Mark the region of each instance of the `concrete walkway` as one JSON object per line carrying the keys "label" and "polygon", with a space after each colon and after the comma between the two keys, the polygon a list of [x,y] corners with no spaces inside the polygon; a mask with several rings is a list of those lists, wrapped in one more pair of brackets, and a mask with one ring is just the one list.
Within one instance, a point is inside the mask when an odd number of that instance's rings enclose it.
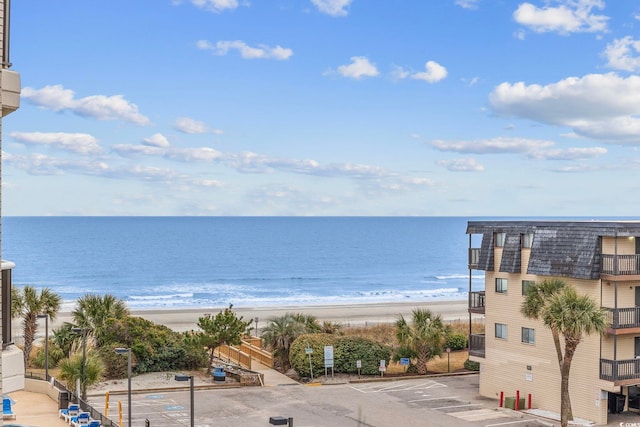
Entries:
{"label": "concrete walkway", "polygon": [[264,386],[296,385],[301,384],[281,373],[255,360],[252,360],[250,369],[264,375]]}
{"label": "concrete walkway", "polygon": [[23,426],[38,427],[69,427],[67,423],[58,416],[58,404],[47,395],[38,393],[23,391],[18,391],[7,394],[14,401],[13,410],[16,415],[16,420],[4,420],[5,425],[13,423]]}

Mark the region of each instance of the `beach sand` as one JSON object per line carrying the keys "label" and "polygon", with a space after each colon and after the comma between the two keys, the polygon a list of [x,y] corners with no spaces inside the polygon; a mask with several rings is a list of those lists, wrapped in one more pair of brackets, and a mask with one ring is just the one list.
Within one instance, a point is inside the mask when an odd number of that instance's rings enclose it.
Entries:
{"label": "beach sand", "polygon": [[[401,315],[409,319],[414,308],[426,308],[436,314],[440,314],[443,320],[448,321],[460,320],[465,322],[469,319],[466,300],[448,301],[411,302],[337,305],[321,305],[270,307],[233,307],[233,312],[247,320],[253,320],[258,317],[258,330],[266,326],[270,318],[281,316],[287,313],[299,313],[316,316],[320,322],[327,321],[341,323],[344,327],[369,325],[383,323],[392,323]],[[207,313],[216,314],[226,307],[215,308],[183,309],[173,310],[169,309],[132,311],[132,315],[142,317],[155,323],[164,325],[176,331],[180,332],[197,329],[197,319]],[[64,322],[72,322],[71,313],[59,313],[55,320],[50,323],[50,329],[56,329]],[[22,333],[20,319],[13,319],[14,340],[20,340]],[[44,334],[44,322],[41,320],[39,327]],[[255,327],[255,323],[250,326]]]}

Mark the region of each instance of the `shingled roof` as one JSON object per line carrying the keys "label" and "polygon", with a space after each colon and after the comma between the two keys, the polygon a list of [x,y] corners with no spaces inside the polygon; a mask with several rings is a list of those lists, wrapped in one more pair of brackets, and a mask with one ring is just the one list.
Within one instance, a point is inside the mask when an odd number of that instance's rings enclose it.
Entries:
{"label": "shingled roof", "polygon": [[622,222],[588,221],[581,222],[567,221],[472,221],[468,223],[467,234],[483,234],[483,239],[477,269],[488,271],[493,270],[493,237],[495,233],[506,233],[499,272],[517,273],[521,271],[521,246],[520,239],[522,234],[532,233],[534,237],[526,273],[545,276],[553,276],[586,279],[596,279],[600,277],[601,253],[601,237],[611,237],[640,236],[640,222],[626,221]]}

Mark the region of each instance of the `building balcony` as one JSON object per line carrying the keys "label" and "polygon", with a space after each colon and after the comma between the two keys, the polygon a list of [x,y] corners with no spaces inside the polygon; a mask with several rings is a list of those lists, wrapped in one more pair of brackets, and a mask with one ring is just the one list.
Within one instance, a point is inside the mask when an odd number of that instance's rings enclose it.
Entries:
{"label": "building balcony", "polygon": [[469,269],[477,269],[479,261],[480,253],[480,248],[469,248],[468,258]]}
{"label": "building balcony", "polygon": [[20,98],[21,88],[20,73],[6,69],[2,69],[0,73],[1,81],[2,111],[2,117],[3,117],[17,110],[20,106]]}
{"label": "building balcony", "polygon": [[630,334],[636,334],[640,333],[640,307],[614,308],[604,308],[607,312],[607,319],[609,326],[608,333],[613,335]]}
{"label": "building balcony", "polygon": [[640,280],[640,255],[616,255],[602,254],[601,273],[602,278],[607,278],[614,279],[618,281],[623,280]]}
{"label": "building balcony", "polygon": [[485,334],[471,334],[469,338],[469,355],[484,358],[485,356]]}
{"label": "building balcony", "polygon": [[613,382],[615,386],[637,384],[640,380],[640,359],[614,360],[604,359],[600,359],[600,379],[603,380]]}
{"label": "building balcony", "polygon": [[475,291],[471,292],[468,310],[470,313],[485,314],[485,291]]}

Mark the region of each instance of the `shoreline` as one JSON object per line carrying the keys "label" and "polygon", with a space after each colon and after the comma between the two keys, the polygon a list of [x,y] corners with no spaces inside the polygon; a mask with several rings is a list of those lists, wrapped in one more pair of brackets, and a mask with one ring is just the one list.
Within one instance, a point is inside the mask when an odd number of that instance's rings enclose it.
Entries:
{"label": "shoreline", "polygon": [[[469,321],[468,302],[464,300],[441,300],[424,302],[405,302],[319,305],[268,306],[260,307],[233,307],[233,312],[247,320],[254,320],[257,316],[259,331],[265,326],[270,318],[281,316],[287,313],[299,313],[315,316],[321,323],[326,321],[339,323],[346,327],[395,322],[401,315],[409,319],[414,308],[423,308],[431,310],[435,314],[439,314],[444,321]],[[164,325],[175,331],[182,332],[197,329],[197,319],[206,313],[216,314],[227,307],[213,307],[169,309],[132,310],[130,315],[144,318],[157,324]],[[63,323],[72,321],[71,312],[59,312],[55,319],[49,322],[50,330],[59,328]],[[22,338],[21,323],[18,318],[13,320],[13,340]],[[44,335],[44,322],[40,321],[37,330]],[[255,324],[250,325],[255,328]]]}

